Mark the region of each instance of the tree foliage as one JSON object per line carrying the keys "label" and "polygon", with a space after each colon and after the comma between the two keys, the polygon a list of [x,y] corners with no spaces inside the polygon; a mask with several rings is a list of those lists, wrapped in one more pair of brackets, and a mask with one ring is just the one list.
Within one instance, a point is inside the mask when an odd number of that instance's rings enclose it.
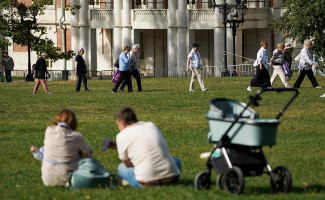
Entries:
{"label": "tree foliage", "polygon": [[313,51],[317,57],[325,57],[325,0],[286,0],[284,5],[286,6],[286,10],[284,14],[278,18],[273,21],[273,26],[276,31],[280,31],[286,34],[290,38],[302,44],[306,39],[313,39]]}
{"label": "tree foliage", "polygon": [[[61,59],[70,59],[76,54],[70,50],[65,53],[61,53],[61,49],[55,46],[53,41],[47,37],[46,27],[40,25],[36,23],[33,23],[34,17],[31,12],[34,7],[38,7],[40,15],[44,14],[45,4],[46,0],[33,0],[33,4],[29,8],[23,3],[21,3],[16,0],[0,0],[0,14],[0,34],[3,36],[0,39],[0,47],[5,47],[11,44],[10,40],[20,45],[25,46],[30,46],[32,50],[40,52],[46,51],[51,59],[54,61]],[[75,9],[79,9],[79,6],[67,6],[65,10],[69,10],[73,15]]]}

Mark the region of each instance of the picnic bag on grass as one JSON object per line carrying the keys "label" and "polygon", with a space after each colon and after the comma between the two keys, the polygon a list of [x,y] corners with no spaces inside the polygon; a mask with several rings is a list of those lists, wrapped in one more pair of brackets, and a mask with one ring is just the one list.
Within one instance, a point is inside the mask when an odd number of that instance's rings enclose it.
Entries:
{"label": "picnic bag on grass", "polygon": [[69,189],[95,188],[102,187],[107,187],[111,189],[113,189],[116,187],[117,183],[115,176],[115,175],[111,174],[105,170],[101,163],[97,160],[93,158],[83,158],[85,159],[81,159],[78,163],[78,169],[71,173],[70,173],[68,181],[69,187]]}
{"label": "picnic bag on grass", "polygon": [[119,80],[120,73],[119,69],[117,69],[113,76],[112,81],[112,82],[117,83],[118,78]]}

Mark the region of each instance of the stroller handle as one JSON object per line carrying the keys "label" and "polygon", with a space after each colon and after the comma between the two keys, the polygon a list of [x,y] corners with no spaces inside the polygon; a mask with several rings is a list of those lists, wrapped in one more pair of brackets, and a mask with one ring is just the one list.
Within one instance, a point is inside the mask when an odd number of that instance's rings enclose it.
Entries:
{"label": "stroller handle", "polygon": [[261,99],[260,95],[265,92],[275,91],[276,92],[294,92],[294,94],[285,106],[284,106],[276,117],[276,119],[278,119],[282,116],[284,112],[294,100],[298,95],[299,93],[297,89],[295,88],[267,88],[259,90],[256,94],[249,97],[251,100],[248,104],[248,105],[252,104],[256,106],[258,106],[258,100],[262,100]]}

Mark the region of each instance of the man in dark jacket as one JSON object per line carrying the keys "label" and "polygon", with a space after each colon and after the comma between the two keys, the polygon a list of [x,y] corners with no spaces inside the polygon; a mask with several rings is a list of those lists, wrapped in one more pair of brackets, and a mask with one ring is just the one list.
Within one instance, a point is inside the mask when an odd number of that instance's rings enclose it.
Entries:
{"label": "man in dark jacket", "polygon": [[34,96],[35,95],[37,91],[40,84],[41,83],[42,83],[44,90],[46,94],[52,94],[53,92],[48,91],[47,84],[46,86],[45,74],[48,74],[49,78],[51,76],[47,70],[46,63],[45,59],[49,56],[48,55],[46,52],[44,52],[40,55],[42,56],[37,60],[35,69],[34,69],[33,73],[33,77],[34,79],[37,78],[36,83],[33,92]]}

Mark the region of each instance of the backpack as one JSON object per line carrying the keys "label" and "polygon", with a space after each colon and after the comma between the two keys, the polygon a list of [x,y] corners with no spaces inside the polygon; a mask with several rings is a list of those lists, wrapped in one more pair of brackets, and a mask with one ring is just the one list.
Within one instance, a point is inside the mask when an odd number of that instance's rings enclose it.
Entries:
{"label": "backpack", "polygon": [[114,66],[118,68],[119,68],[119,59],[118,57],[114,63]]}
{"label": "backpack", "polygon": [[103,187],[107,187],[111,189],[113,189],[116,187],[117,183],[115,176],[115,175],[111,174],[105,170],[101,163],[97,160],[93,158],[82,158],[78,163],[78,169],[71,173],[70,173],[68,181],[68,188],[71,189],[93,188]]}
{"label": "backpack", "polygon": [[32,69],[31,73],[33,74],[36,69],[36,63],[32,65]]}

